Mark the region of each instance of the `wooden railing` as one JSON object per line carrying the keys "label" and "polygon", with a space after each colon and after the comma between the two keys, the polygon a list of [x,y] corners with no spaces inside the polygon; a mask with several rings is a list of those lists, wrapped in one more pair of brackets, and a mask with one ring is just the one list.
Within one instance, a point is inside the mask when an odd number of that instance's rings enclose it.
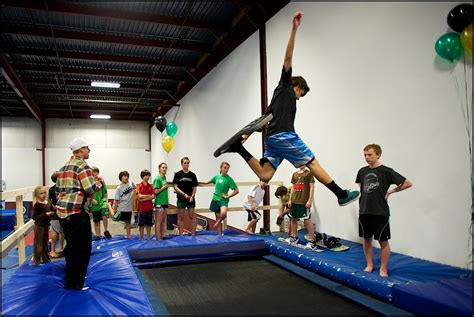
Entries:
{"label": "wooden railing", "polygon": [[14,199],[16,200],[16,224],[14,232],[12,233],[3,240],[2,241],[2,250],[1,248],[2,258],[6,256],[9,251],[16,245],[18,246],[18,252],[19,262],[20,266],[26,259],[25,248],[25,238],[28,233],[31,232],[34,226],[34,221],[30,220],[26,223],[24,223],[24,215],[23,199],[25,195],[32,194],[34,190],[34,186],[28,187],[9,191],[1,192],[1,200]]}

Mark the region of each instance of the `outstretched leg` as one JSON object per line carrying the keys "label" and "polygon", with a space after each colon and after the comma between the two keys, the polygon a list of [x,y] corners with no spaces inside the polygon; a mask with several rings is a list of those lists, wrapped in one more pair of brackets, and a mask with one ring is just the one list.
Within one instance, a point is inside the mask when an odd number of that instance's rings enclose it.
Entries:
{"label": "outstretched leg", "polygon": [[339,205],[342,206],[348,205],[348,204],[357,200],[360,194],[359,191],[354,191],[344,190],[339,187],[315,158],[309,163],[307,165],[308,167],[317,180],[324,185],[329,189],[337,196]]}

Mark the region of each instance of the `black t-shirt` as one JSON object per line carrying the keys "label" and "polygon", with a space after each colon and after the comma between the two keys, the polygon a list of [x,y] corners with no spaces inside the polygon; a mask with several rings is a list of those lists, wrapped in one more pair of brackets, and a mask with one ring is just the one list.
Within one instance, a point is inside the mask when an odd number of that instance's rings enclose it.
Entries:
{"label": "black t-shirt", "polygon": [[395,171],[391,168],[382,165],[376,168],[371,168],[367,166],[360,169],[356,177],[356,183],[361,184],[360,214],[366,214],[390,216],[390,212],[388,204],[385,198],[385,196],[391,184],[400,185],[407,179]]}
{"label": "black t-shirt", "polygon": [[[180,190],[184,192],[186,194],[191,196],[193,192],[193,187],[197,187],[198,185],[197,177],[196,176],[193,172],[189,171],[186,173],[182,170],[177,172],[176,172],[173,179],[173,184],[176,184]],[[177,199],[183,201],[187,201],[184,197],[177,192]]]}
{"label": "black t-shirt", "polygon": [[292,84],[292,67],[286,72],[283,66],[280,81],[274,92],[272,99],[267,112],[271,112],[274,118],[270,121],[267,132],[267,136],[275,135],[281,132],[295,132],[294,124],[296,113],[296,98]]}

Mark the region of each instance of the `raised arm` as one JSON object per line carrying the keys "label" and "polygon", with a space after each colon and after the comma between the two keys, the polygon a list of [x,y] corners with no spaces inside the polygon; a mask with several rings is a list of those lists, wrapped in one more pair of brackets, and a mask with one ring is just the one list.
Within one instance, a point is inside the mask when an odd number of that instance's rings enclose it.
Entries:
{"label": "raised arm", "polygon": [[292,24],[292,28],[290,33],[290,37],[287,46],[284,61],[284,65],[285,71],[288,71],[292,66],[292,60],[295,41],[296,32],[300,25],[303,14],[303,13],[299,11],[297,12],[296,12],[293,18]]}

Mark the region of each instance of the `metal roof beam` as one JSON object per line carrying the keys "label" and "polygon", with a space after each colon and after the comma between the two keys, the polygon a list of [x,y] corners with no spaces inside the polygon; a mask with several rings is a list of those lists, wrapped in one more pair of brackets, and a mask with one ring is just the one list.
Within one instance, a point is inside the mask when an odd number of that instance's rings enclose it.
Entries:
{"label": "metal roof beam", "polygon": [[38,120],[42,126],[44,122],[44,116],[39,108],[36,104],[32,99],[24,85],[17,75],[15,71],[4,54],[0,52],[0,65],[2,68],[2,73],[5,78],[21,99],[21,100],[37,120]]}
{"label": "metal roof beam", "polygon": [[[88,60],[127,63],[134,64],[155,65],[175,67],[182,67],[191,68],[195,67],[194,63],[188,62],[172,61],[165,59],[164,60],[149,58],[132,56],[114,55],[104,54],[98,53],[76,52],[57,50],[59,57],[64,58]],[[19,55],[27,55],[57,58],[56,51],[45,49],[34,49],[26,48],[8,47],[3,49],[5,53]]]}
{"label": "metal roof beam", "polygon": [[[211,45],[207,43],[195,42],[187,42],[168,40],[162,40],[145,38],[141,37],[114,35],[99,32],[97,33],[59,29],[55,27],[54,29],[54,38],[100,42],[140,46],[151,47],[156,47],[205,52],[211,51]],[[29,27],[21,25],[13,25],[5,22],[0,24],[1,32],[5,34],[12,34],[36,36],[51,38],[53,38],[50,28]]]}
{"label": "metal roof beam", "polygon": [[[54,79],[48,79],[44,78],[38,79],[33,78],[28,80],[25,79],[24,82],[28,87],[32,87],[36,85],[53,85],[57,87],[57,81]],[[153,83],[150,90],[176,90],[176,85],[168,85],[165,83],[158,81],[161,79],[157,78]],[[91,80],[82,80],[66,79],[64,83],[68,86],[72,85],[77,86],[82,86],[85,88],[91,88]],[[143,84],[121,83],[121,89],[143,89]],[[63,87],[62,83],[59,87]]]}
{"label": "metal roof beam", "polygon": [[62,1],[37,1],[15,0],[6,0],[1,2],[3,2],[5,6],[47,11],[65,13],[84,15],[106,18],[137,21],[177,26],[182,27],[205,29],[217,32],[223,31],[227,26],[203,21],[187,19],[178,17],[161,15],[148,12],[141,12],[85,5],[81,4],[65,3]]}
{"label": "metal roof beam", "polygon": [[[90,69],[88,68],[66,67],[53,66],[43,65],[17,65],[15,69],[19,70],[34,71],[47,72],[68,74],[84,74],[101,75],[110,76],[125,77],[142,78],[146,79],[151,78],[152,72],[136,72],[121,70]],[[186,77],[177,75],[167,74],[158,74],[154,77],[158,79],[169,80],[183,81]]]}
{"label": "metal roof beam", "polygon": [[[115,98],[119,97],[130,98],[138,98],[139,93],[129,93],[125,92],[108,90],[94,91],[83,91],[69,87],[68,88],[68,96],[99,96],[105,98]],[[63,89],[58,90],[58,89],[31,88],[30,88],[29,87],[29,92],[36,97],[38,97],[41,95],[54,95],[63,94]],[[142,99],[157,100],[163,100],[168,98],[168,94],[164,93],[162,94],[148,94]]]}

